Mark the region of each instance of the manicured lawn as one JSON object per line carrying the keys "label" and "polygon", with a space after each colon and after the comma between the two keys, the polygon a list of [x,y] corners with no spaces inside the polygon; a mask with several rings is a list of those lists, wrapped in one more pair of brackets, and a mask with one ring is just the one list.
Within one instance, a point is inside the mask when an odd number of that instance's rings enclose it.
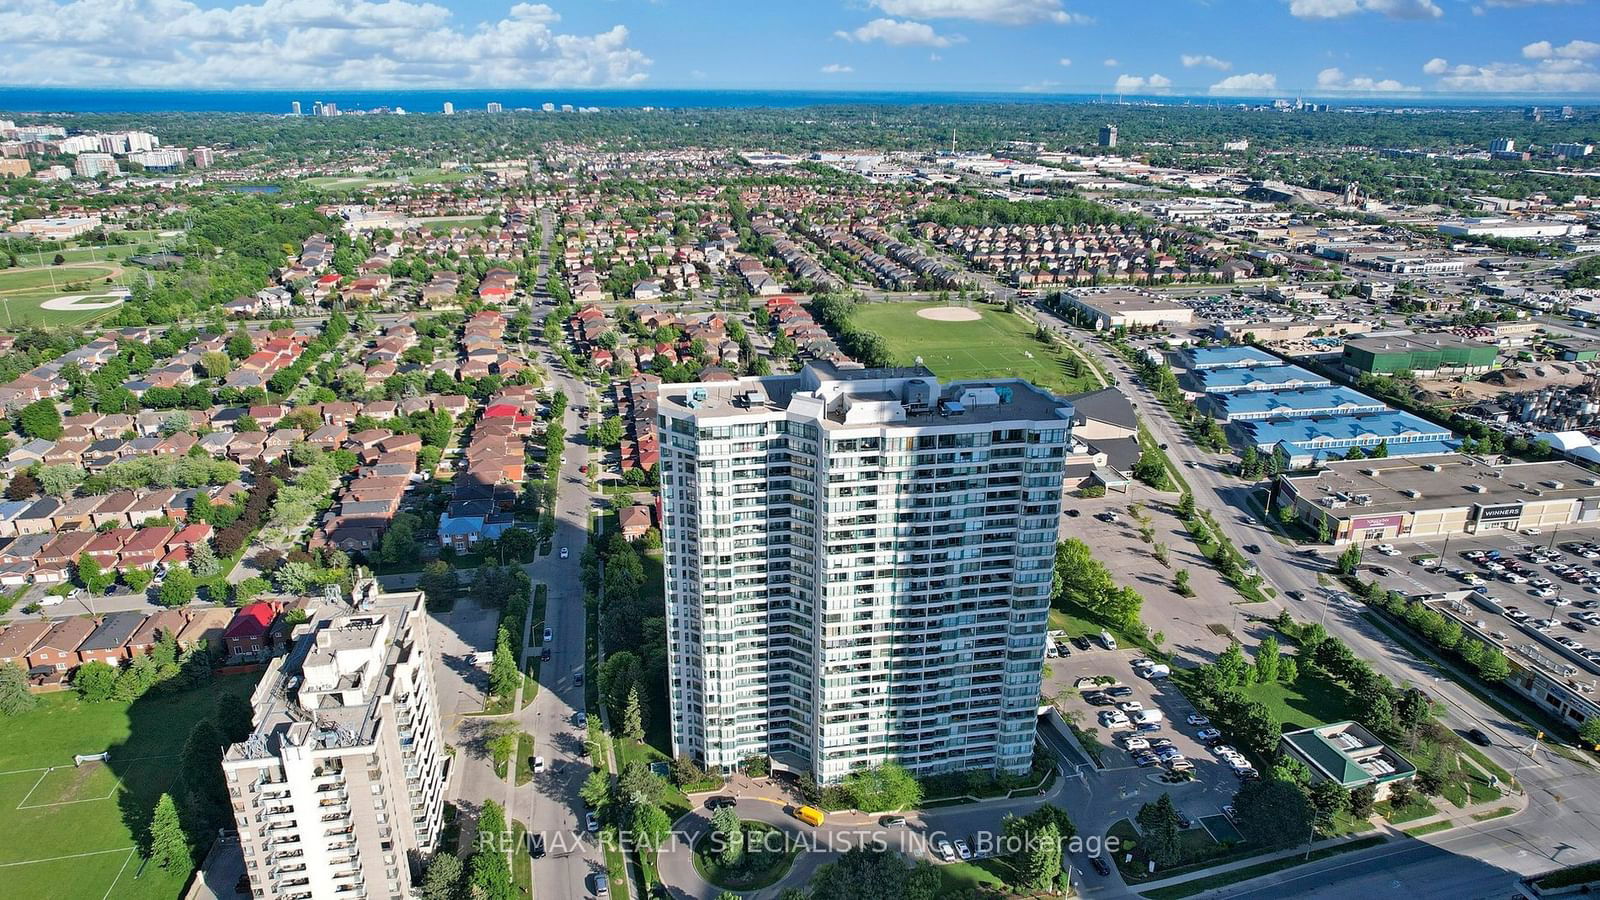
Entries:
{"label": "manicured lawn", "polygon": [[[68,295],[69,291],[45,287],[13,293],[0,293],[0,327],[31,325],[73,327],[116,312],[116,307],[95,310],[83,309],[61,310],[44,308],[44,302],[59,297]],[[94,297],[110,291],[113,286],[97,281],[89,284],[85,290],[70,292]],[[101,302],[91,298],[84,302]]]}
{"label": "manicured lawn", "polygon": [[100,282],[114,271],[106,266],[84,265],[63,265],[37,269],[11,270],[0,272],[0,293],[40,289],[54,289],[63,287],[68,284]]}
{"label": "manicured lawn", "polygon": [[1404,833],[1410,836],[1418,837],[1449,829],[1454,826],[1448,819],[1410,828],[1404,829]]}
{"label": "manicured lawn", "polygon": [[513,884],[518,896],[531,898],[533,894],[531,879],[531,857],[528,851],[527,829],[522,821],[514,821],[513,826],[513,840],[511,856]]}
{"label": "manicured lawn", "polygon": [[1410,801],[1407,805],[1398,809],[1394,809],[1389,801],[1383,801],[1375,804],[1376,811],[1393,824],[1401,824],[1435,814],[1437,809],[1427,797],[1414,792]]}
{"label": "manicured lawn", "polygon": [[532,765],[535,754],[535,738],[526,732],[522,732],[519,737],[517,754],[516,785],[521,786],[530,782],[534,776]]}
{"label": "manicured lawn", "polygon": [[782,830],[765,823],[747,820],[741,820],[747,846],[740,860],[732,866],[724,866],[714,853],[713,835],[709,832],[701,836],[694,848],[694,864],[698,873],[714,886],[741,891],[756,890],[776,883],[787,873],[799,849],[798,845],[788,840]]}
{"label": "manicured lawn", "polygon": [[963,892],[985,889],[1005,893],[1005,883],[1001,875],[996,873],[1003,864],[998,859],[985,859],[974,862],[959,862],[938,866],[941,881],[939,895],[955,894],[959,895]]}
{"label": "manicured lawn", "polygon": [[1034,326],[1019,316],[977,302],[970,308],[982,317],[978,321],[956,322],[936,321],[918,316],[918,311],[943,306],[930,303],[873,303],[856,305],[850,321],[857,327],[881,335],[899,365],[912,365],[919,355],[926,366],[944,379],[966,379],[996,377],[1019,377],[1059,394],[1077,393],[1097,387],[1092,371],[1080,362],[1077,376],[1071,374],[1071,354],[1033,338]]}
{"label": "manicured lawn", "polygon": [[[5,722],[3,735],[28,738],[0,740],[0,895],[22,897],[124,897],[169,900],[181,894],[189,873],[146,868],[134,849],[148,812],[173,778],[175,759],[195,722],[212,713],[218,692],[249,694],[255,676],[237,676],[184,693],[134,702],[82,703],[72,692],[44,695],[36,709]],[[73,766],[73,755],[110,751],[110,761]]]}

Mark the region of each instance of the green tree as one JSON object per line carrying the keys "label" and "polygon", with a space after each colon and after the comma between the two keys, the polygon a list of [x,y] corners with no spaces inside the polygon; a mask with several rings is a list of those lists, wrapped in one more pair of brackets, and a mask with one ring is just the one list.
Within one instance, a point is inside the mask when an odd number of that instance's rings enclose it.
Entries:
{"label": "green tree", "polygon": [[1352,544],[1341,553],[1337,560],[1337,570],[1342,575],[1349,575],[1354,573],[1360,564],[1362,557],[1362,549],[1360,545]]}
{"label": "green tree", "polygon": [[633,812],[632,827],[634,839],[646,848],[659,848],[671,832],[671,821],[665,812],[658,806],[652,803],[637,804]]}
{"label": "green tree", "polygon": [[610,794],[610,777],[608,773],[599,769],[594,769],[587,777],[580,790],[580,797],[590,809],[600,809],[608,802]]}
{"label": "green tree", "polygon": [[486,800],[480,810],[477,826],[477,848],[470,858],[467,867],[467,884],[473,900],[512,900],[516,895],[503,842],[507,828],[502,807],[493,800]]}
{"label": "green tree", "polygon": [[1178,864],[1181,853],[1180,826],[1176,809],[1170,795],[1164,792],[1156,802],[1144,804],[1136,815],[1136,821],[1140,827],[1142,842],[1150,859],[1160,868],[1164,869]]}
{"label": "green tree", "polygon": [[853,806],[864,813],[909,809],[920,803],[922,795],[921,784],[903,767],[891,761],[876,766],[852,772],[844,779],[843,786]]}
{"label": "green tree", "polygon": [[1236,811],[1235,821],[1246,838],[1260,846],[1268,847],[1306,840],[1310,833],[1314,812],[1303,790],[1292,782],[1269,779],[1246,783],[1235,795],[1233,803]]}
{"label": "green tree", "polygon": [[498,629],[491,665],[490,680],[491,693],[500,698],[512,698],[520,683],[520,670],[510,643],[510,633],[503,623]]}
{"label": "green tree", "polygon": [[1325,779],[1312,783],[1307,792],[1308,798],[1313,809],[1317,825],[1324,829],[1331,825],[1336,815],[1348,809],[1351,803],[1350,792],[1337,782]]}
{"label": "green tree", "polygon": [[1189,570],[1185,569],[1178,569],[1174,575],[1174,583],[1177,593],[1184,596],[1189,596],[1193,593],[1190,583],[1191,576]]}
{"label": "green tree", "polygon": [[196,599],[197,583],[195,578],[188,570],[176,568],[168,572],[158,592],[159,602],[165,607],[174,608],[184,606]]}
{"label": "green tree", "polygon": [[1477,667],[1479,676],[1486,681],[1493,682],[1500,682],[1510,676],[1509,662],[1504,653],[1497,648],[1489,647],[1482,654]]}
{"label": "green tree", "polygon": [[174,871],[187,869],[192,863],[192,848],[183,827],[176,804],[170,794],[162,793],[158,799],[148,831],[148,845],[147,859],[161,868]]}
{"label": "green tree", "polygon": [[[1592,746],[1600,746],[1600,716],[1591,716],[1585,720],[1579,731],[1580,740]],[[4,699],[0,697],[0,712],[3,712]]]}
{"label": "green tree", "polygon": [[53,400],[44,398],[24,406],[19,415],[19,424],[21,432],[30,437],[53,441],[60,437],[63,431],[61,416]]}
{"label": "green tree", "polygon": [[13,717],[29,711],[37,705],[37,698],[29,690],[26,674],[20,666],[14,663],[0,663],[0,717]]}
{"label": "green tree", "polygon": [[213,717],[225,740],[232,743],[240,742],[246,739],[253,729],[253,713],[251,704],[247,698],[237,693],[224,691],[218,694],[215,703]]}
{"label": "green tree", "polygon": [[447,562],[437,560],[425,566],[419,580],[419,587],[426,595],[428,608],[433,611],[446,611],[453,606],[459,585],[456,573]]}
{"label": "green tree", "polygon": [[1371,816],[1376,800],[1377,786],[1369,783],[1356,788],[1350,792],[1349,801],[1349,809],[1352,816],[1358,820],[1364,820]]}
{"label": "green tree", "polygon": [[743,827],[735,810],[731,807],[724,806],[714,812],[712,818],[712,846],[722,864],[730,867],[738,864],[744,855]]}
{"label": "green tree", "polygon": [[624,737],[637,742],[642,741],[644,737],[643,710],[639,685],[636,681],[629,690],[622,720],[622,732]]}
{"label": "green tree", "polygon": [[98,596],[103,595],[115,581],[115,573],[105,573],[99,563],[92,557],[85,553],[78,558],[75,569],[78,581],[92,594]]}
{"label": "green tree", "polygon": [[427,865],[421,888],[422,900],[461,900],[465,868],[460,858],[452,853],[445,851],[440,851],[435,853]]}
{"label": "green tree", "polygon": [[118,669],[98,660],[92,660],[80,666],[72,675],[72,685],[85,702],[99,702],[111,699],[115,694]]}
{"label": "green tree", "polygon": [[1255,663],[1258,683],[1269,684],[1277,680],[1281,662],[1281,651],[1279,643],[1275,636],[1269,635],[1262,639],[1257,648]]}
{"label": "green tree", "polygon": [[1184,492],[1180,497],[1177,509],[1179,516],[1185,520],[1193,518],[1196,513],[1196,502],[1191,492]]}

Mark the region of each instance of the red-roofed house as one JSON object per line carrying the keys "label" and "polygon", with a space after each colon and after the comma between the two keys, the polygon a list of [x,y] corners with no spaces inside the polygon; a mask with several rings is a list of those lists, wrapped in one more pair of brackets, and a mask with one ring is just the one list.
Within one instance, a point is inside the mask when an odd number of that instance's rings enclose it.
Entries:
{"label": "red-roofed house", "polygon": [[270,604],[263,602],[256,602],[241,608],[229,624],[223,635],[224,647],[229,657],[235,659],[251,659],[258,660],[264,657],[270,649],[269,635],[272,623],[276,617],[276,612]]}

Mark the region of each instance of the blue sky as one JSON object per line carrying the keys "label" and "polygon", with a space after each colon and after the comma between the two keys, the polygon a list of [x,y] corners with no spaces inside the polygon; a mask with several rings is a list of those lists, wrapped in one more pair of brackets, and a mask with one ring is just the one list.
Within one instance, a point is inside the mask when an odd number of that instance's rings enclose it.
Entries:
{"label": "blue sky", "polygon": [[1439,93],[1600,94],[1600,0],[1126,0],[1116,3],[1079,0],[566,0],[529,3],[483,0],[8,0],[0,5],[0,28],[15,48],[0,58],[0,84],[217,87],[640,87],[902,89],[1150,94],[1398,96]]}

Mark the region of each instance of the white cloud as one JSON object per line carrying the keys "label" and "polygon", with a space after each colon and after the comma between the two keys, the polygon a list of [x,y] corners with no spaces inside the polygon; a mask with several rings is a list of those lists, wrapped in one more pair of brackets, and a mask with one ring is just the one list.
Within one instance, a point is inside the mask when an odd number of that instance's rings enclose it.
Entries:
{"label": "white cloud", "polygon": [[1172,86],[1171,80],[1165,76],[1158,74],[1153,74],[1148,77],[1124,74],[1120,74],[1114,84],[1114,90],[1119,93],[1132,93],[1144,91],[1157,92],[1164,91]]}
{"label": "white cloud", "polygon": [[1258,94],[1275,92],[1277,88],[1275,73],[1243,73],[1225,78],[1209,87],[1209,92],[1213,94]]}
{"label": "white cloud", "polygon": [[1207,67],[1225,71],[1232,68],[1232,63],[1209,54],[1182,54],[1180,58],[1183,66],[1187,68],[1202,67]]}
{"label": "white cloud", "polygon": [[1485,5],[1490,7],[1515,8],[1543,5],[1573,5],[1584,2],[1584,0],[1485,0]]}
{"label": "white cloud", "polygon": [[1421,89],[1417,87],[1405,85],[1394,79],[1374,79],[1363,75],[1348,79],[1342,70],[1336,67],[1329,67],[1318,72],[1317,83],[1318,88],[1325,91],[1346,92],[1415,92]]}
{"label": "white cloud", "polygon": [[126,85],[196,87],[367,87],[627,85],[645,81],[652,60],[629,44],[629,30],[622,25],[591,35],[558,33],[554,27],[561,17],[546,4],[516,3],[501,19],[475,25],[457,24],[451,9],[425,0],[273,0],[205,7],[191,0],[5,0],[0,6],[0,33],[6,36],[7,51],[0,55],[0,83],[48,85]]}
{"label": "white cloud", "polygon": [[1437,85],[1443,90],[1470,93],[1555,93],[1600,91],[1600,71],[1588,60],[1568,58],[1547,58],[1532,64],[1509,62],[1492,62],[1481,65],[1457,64],[1452,66],[1442,59],[1430,60],[1424,67],[1424,73],[1440,76]]}
{"label": "white cloud", "polygon": [[1059,65],[1065,67],[1072,65],[1072,59],[1065,57],[1061,57],[1058,62]]}
{"label": "white cloud", "polygon": [[943,57],[937,53],[929,53],[929,61],[936,62],[942,61]]}
{"label": "white cloud", "polygon": [[854,70],[852,66],[837,63],[833,63],[822,66],[819,71],[824,74],[845,74],[852,73]]}
{"label": "white cloud", "polygon": [[955,18],[1005,25],[1025,25],[1043,23],[1066,24],[1087,24],[1093,21],[1091,17],[1065,10],[1060,0],[869,0],[870,5],[882,10],[887,14],[919,19]]}
{"label": "white cloud", "polygon": [[1120,62],[1115,58],[1106,58],[1102,63],[1107,67],[1115,67],[1120,65]]}
{"label": "white cloud", "polygon": [[1412,20],[1438,19],[1444,15],[1443,10],[1432,0],[1290,0],[1290,11],[1293,16],[1304,19],[1334,19],[1350,17],[1363,12],[1378,13],[1393,19]]}
{"label": "white cloud", "polygon": [[1574,59],[1592,59],[1600,56],[1600,43],[1581,40],[1573,40],[1562,46],[1553,46],[1549,40],[1543,40],[1525,45],[1522,49],[1523,58],[1545,60],[1553,58]]}
{"label": "white cloud", "polygon": [[888,18],[878,18],[851,31],[836,31],[835,36],[848,41],[867,43],[878,41],[891,46],[915,46],[946,47],[966,40],[958,35],[940,35],[930,26],[924,23],[896,20]]}
{"label": "white cloud", "polygon": [[1019,92],[1030,93],[1049,93],[1053,92],[1060,87],[1060,82],[1049,80],[1041,80],[1041,81],[1021,87]]}

